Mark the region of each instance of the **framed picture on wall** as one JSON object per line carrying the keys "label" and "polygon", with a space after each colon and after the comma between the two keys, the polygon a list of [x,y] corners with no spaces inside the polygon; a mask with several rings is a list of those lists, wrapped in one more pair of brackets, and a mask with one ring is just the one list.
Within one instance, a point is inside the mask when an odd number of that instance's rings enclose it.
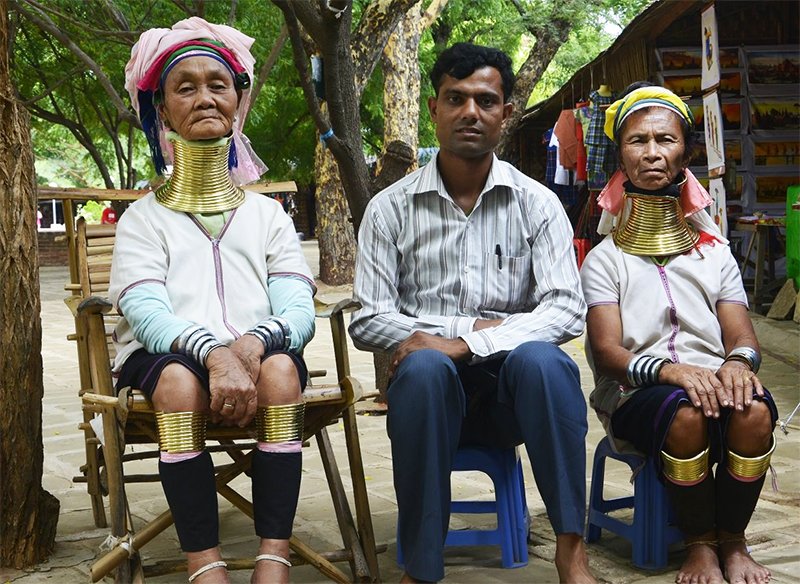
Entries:
{"label": "framed picture on wall", "polygon": [[[735,189],[727,191],[726,195],[728,199],[737,199],[741,197],[743,191],[744,177],[743,175],[736,175]],[[710,189],[710,178],[707,176],[697,176],[698,180],[707,191]]]}
{"label": "framed picture on wall", "polygon": [[788,167],[800,165],[800,140],[759,140],[753,142],[753,158],[755,167],[774,167],[777,171],[781,167]]}
{"label": "framed picture on wall", "polygon": [[780,203],[785,205],[787,191],[788,187],[795,185],[800,185],[800,174],[791,174],[787,175],[755,175],[756,189],[756,202],[759,204]]}
{"label": "framed picture on wall", "polygon": [[754,95],[787,95],[796,96],[800,90],[800,50],[796,47],[779,46],[781,47],[763,47],[746,49],[747,76],[750,93]]}
{"label": "framed picture on wall", "polygon": [[[740,138],[731,138],[725,137],[724,142],[724,148],[726,163],[732,159],[737,168],[742,168],[743,164],[742,142]],[[706,146],[704,141],[701,141],[696,147],[689,167],[697,167],[708,168],[708,159],[706,153]]]}
{"label": "framed picture on wall", "polygon": [[[671,47],[667,48],[661,48],[656,50],[656,55],[660,71],[688,71],[695,70],[695,74],[700,74],[702,67],[702,55],[700,47]],[[741,61],[738,47],[723,47],[719,49],[719,63],[722,69],[729,69],[741,67]]]}
{"label": "framed picture on wall", "polygon": [[758,97],[750,99],[750,120],[752,132],[765,131],[787,131],[796,132],[800,131],[800,98],[788,97]]}
{"label": "framed picture on wall", "polygon": [[674,48],[665,48],[657,51],[657,55],[659,63],[659,68],[664,71],[687,71],[694,70],[698,73],[700,72],[702,65],[701,51],[699,47],[678,47]]}

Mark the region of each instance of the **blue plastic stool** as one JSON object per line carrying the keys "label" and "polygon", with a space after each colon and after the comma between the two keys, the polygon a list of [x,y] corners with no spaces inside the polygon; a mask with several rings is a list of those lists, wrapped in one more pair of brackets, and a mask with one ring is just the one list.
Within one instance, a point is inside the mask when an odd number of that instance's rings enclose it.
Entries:
{"label": "blue plastic stool", "polygon": [[[617,454],[612,449],[607,437],[599,442],[594,457],[590,494],[588,523],[586,541],[593,542],[600,538],[602,528],[606,529],[631,541],[633,549],[632,565],[645,569],[660,569],[666,567],[669,544],[682,540],[682,534],[676,526],[670,524],[671,509],[664,486],[657,479],[654,463],[648,458],[645,465],[636,478],[634,484],[634,495],[608,500],[603,499],[605,459],[609,457],[627,464],[632,471],[641,465],[642,459],[638,456]],[[630,507],[634,509],[633,522],[629,524],[610,516],[607,512]]]}
{"label": "blue plastic stool", "polygon": [[[450,530],[445,541],[445,546],[499,545],[502,553],[502,564],[504,568],[516,568],[526,566],[528,562],[527,538],[530,522],[525,496],[522,468],[517,448],[502,449],[477,447],[462,447],[457,450],[452,471],[467,471],[476,470],[486,473],[492,479],[495,489],[495,501],[451,501],[451,513],[497,513],[497,528],[492,530]],[[397,551],[397,563],[402,566],[403,560],[400,538],[398,532]]]}

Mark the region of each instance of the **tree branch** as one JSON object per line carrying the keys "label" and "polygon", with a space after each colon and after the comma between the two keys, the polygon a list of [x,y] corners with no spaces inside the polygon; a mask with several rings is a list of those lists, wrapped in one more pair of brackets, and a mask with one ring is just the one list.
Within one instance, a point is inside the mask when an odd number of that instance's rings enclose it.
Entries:
{"label": "tree branch", "polygon": [[48,87],[41,93],[36,96],[21,102],[23,106],[27,107],[32,104],[48,96],[58,87],[71,80],[74,75],[84,70],[85,66],[77,66],[67,73],[67,74],[54,84]]}
{"label": "tree branch", "polygon": [[55,25],[45,13],[41,18],[22,7],[21,3],[27,0],[12,0],[17,10],[28,20],[57,39],[67,48],[94,73],[99,83],[105,90],[120,113],[123,120],[141,129],[141,124],[137,116],[132,114],[123,101],[100,66],[71,40],[67,34]]}
{"label": "tree branch", "polygon": [[228,26],[233,26],[235,20],[236,10],[238,4],[238,0],[232,0],[231,3],[231,7],[229,13],[228,22]]}
{"label": "tree branch", "polygon": [[318,46],[322,46],[323,36],[323,21],[319,14],[309,0],[293,0],[292,5],[295,17]]}
{"label": "tree branch", "polygon": [[127,26],[122,30],[104,30],[89,27],[83,22],[77,20],[49,6],[44,5],[33,0],[23,0],[30,6],[44,13],[50,13],[92,35],[115,37],[123,37],[128,47],[134,44],[136,36],[139,32],[130,31]]}
{"label": "tree branch", "polygon": [[396,27],[399,21],[418,0],[379,0],[370,3],[365,10],[352,38],[351,49],[354,65],[356,90],[360,96],[390,36]]}
{"label": "tree branch", "polygon": [[264,84],[276,62],[280,53],[284,46],[288,37],[288,30],[285,24],[281,30],[276,40],[266,61],[259,71],[257,78],[256,84],[251,93],[250,99],[251,107],[255,102]]}
{"label": "tree branch", "polygon": [[432,0],[431,3],[425,11],[422,26],[422,30],[428,29],[439,17],[448,3],[449,0]]}
{"label": "tree branch", "polygon": [[[331,128],[331,124],[322,111],[319,102],[316,97],[308,68],[307,58],[303,48],[303,44],[298,23],[294,9],[296,3],[291,0],[273,0],[274,4],[283,12],[289,37],[292,45],[294,63],[299,75],[300,82],[309,111],[320,134],[324,136]],[[342,148],[342,144],[338,137],[335,135],[327,139],[327,143],[333,150]]]}

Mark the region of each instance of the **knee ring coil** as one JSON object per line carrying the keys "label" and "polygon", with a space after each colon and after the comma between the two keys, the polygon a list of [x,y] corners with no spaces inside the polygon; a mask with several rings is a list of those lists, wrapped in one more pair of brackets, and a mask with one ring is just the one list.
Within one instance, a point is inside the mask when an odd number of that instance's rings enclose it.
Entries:
{"label": "knee ring coil", "polygon": [[207,414],[203,412],[156,412],[159,440],[159,449],[171,454],[202,451],[205,447],[207,423]]}
{"label": "knee ring coil", "polygon": [[708,471],[709,467],[708,463],[710,450],[710,446],[707,446],[704,450],[694,457],[687,459],[681,459],[673,457],[666,452],[662,450],[661,454],[663,462],[664,473],[669,480],[678,484],[693,484],[698,482],[704,478]]}
{"label": "knee ring coil", "polygon": [[741,456],[729,449],[727,452],[727,467],[730,473],[735,476],[746,480],[758,478],[765,474],[770,466],[771,458],[775,450],[777,442],[773,435],[772,440],[772,444],[768,452],[760,456],[749,458]]}
{"label": "knee ring coil", "polygon": [[301,441],[303,437],[304,424],[305,402],[291,404],[257,407],[256,418],[257,438],[258,442],[275,443],[294,441]]}

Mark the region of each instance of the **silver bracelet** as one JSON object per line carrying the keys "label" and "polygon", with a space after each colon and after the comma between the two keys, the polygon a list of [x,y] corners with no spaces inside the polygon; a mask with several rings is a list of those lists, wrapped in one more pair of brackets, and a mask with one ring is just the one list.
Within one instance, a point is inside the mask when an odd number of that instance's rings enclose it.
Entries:
{"label": "silver bracelet", "polygon": [[734,349],[725,357],[725,362],[732,360],[742,361],[749,366],[753,373],[757,373],[761,364],[761,357],[758,351],[752,347],[746,346],[742,346]]}
{"label": "silver bracelet", "polygon": [[201,366],[206,367],[206,360],[210,352],[214,349],[225,345],[219,341],[208,331],[203,327],[199,325],[193,325],[188,328],[178,337],[177,344],[177,352],[192,359]]}
{"label": "silver bracelet", "polygon": [[634,387],[640,387],[656,385],[659,380],[659,374],[664,365],[672,362],[668,359],[659,358],[649,355],[640,355],[632,358],[628,363],[626,373],[629,384]]}
{"label": "silver bracelet", "polygon": [[274,316],[270,316],[245,333],[252,335],[260,339],[263,345],[265,354],[277,350],[288,350],[291,343],[291,330],[287,321],[280,317]]}

